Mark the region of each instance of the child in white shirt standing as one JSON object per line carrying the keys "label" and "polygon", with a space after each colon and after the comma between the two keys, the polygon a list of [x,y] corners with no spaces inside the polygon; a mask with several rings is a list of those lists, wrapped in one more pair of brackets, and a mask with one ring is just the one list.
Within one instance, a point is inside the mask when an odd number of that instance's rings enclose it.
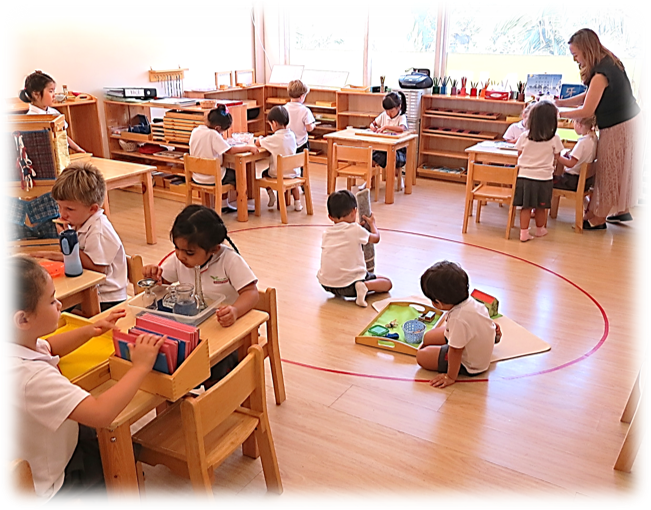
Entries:
{"label": "child in white shirt standing", "polygon": [[556,134],[558,111],[554,104],[548,101],[540,101],[532,107],[528,121],[529,130],[520,136],[515,146],[518,151],[518,162],[519,170],[513,204],[522,207],[520,215],[520,241],[525,242],[535,238],[528,232],[532,211],[534,211],[536,227],[535,237],[540,237],[546,235],[547,231],[545,227],[547,211],[551,206],[553,190],[553,176],[558,156],[563,149],[560,137]]}
{"label": "child in white shirt standing", "polygon": [[356,222],[357,212],[357,202],[355,196],[348,190],[342,190],[332,193],[327,199],[328,218],[335,223],[323,233],[322,243],[321,264],[317,277],[324,289],[336,296],[347,297],[355,297],[357,306],[367,307],[365,299],[368,292],[388,292],[392,287],[392,282],[387,278],[367,272],[363,251],[363,246],[370,242],[379,243],[380,235],[376,227],[373,215],[369,217],[363,216],[361,220],[370,226],[370,232]]}
{"label": "child in white shirt standing", "polygon": [[289,120],[288,127],[295,135],[297,147],[296,153],[302,153],[305,149],[309,150],[308,133],[314,130],[315,126],[315,119],[310,109],[303,104],[310,89],[300,80],[294,80],[289,83],[287,88],[290,101],[285,106],[289,116]]}
{"label": "child in white shirt standing", "polygon": [[[256,146],[266,149],[270,154],[269,168],[262,173],[263,177],[277,178],[277,173],[276,169],[278,155],[284,156],[295,155],[297,146],[295,134],[288,127],[290,119],[287,109],[283,106],[274,106],[269,112],[267,120],[274,134],[265,137],[261,137],[255,140]],[[303,209],[298,188],[294,187],[291,191],[294,201],[294,211],[300,211]],[[300,177],[300,168],[296,168],[285,172],[283,178],[287,179]],[[274,207],[276,199],[274,192],[271,188],[267,188],[267,192],[269,197],[268,207]]]}
{"label": "child in white shirt standing", "polygon": [[[407,107],[406,96],[401,92],[391,92],[385,95],[382,104],[384,111],[370,124],[370,128],[373,132],[382,133],[388,132],[399,133],[405,132],[409,129],[406,115]],[[382,168],[386,168],[387,160],[387,153],[384,151],[373,151],[373,161]],[[395,165],[397,170],[406,165],[406,148],[397,150]]]}
{"label": "child in white shirt standing", "polygon": [[[595,116],[590,118],[576,119],[573,122],[575,132],[580,135],[576,144],[567,155],[560,154],[558,158],[558,163],[564,170],[561,175],[554,176],[554,188],[574,191],[577,190],[579,175],[581,166],[585,163],[590,163],[594,161],[596,156],[598,139],[595,132],[596,120]],[[590,187],[594,181],[594,176],[590,176],[586,181],[586,189]]]}

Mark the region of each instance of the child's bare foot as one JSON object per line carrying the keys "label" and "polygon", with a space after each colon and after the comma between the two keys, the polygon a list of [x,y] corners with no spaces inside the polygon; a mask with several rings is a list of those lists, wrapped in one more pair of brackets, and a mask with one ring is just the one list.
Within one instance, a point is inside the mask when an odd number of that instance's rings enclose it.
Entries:
{"label": "child's bare foot", "polygon": [[366,294],[368,293],[368,289],[363,281],[359,281],[355,283],[355,288],[357,296],[356,299],[356,304],[361,307],[367,307],[367,304],[365,300]]}

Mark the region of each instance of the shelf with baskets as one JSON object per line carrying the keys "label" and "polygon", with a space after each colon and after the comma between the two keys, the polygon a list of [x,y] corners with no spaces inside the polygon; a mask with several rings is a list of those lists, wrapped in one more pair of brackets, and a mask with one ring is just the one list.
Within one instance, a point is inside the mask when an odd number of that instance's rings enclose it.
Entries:
{"label": "shelf with baskets", "polygon": [[525,102],[495,100],[461,96],[424,95],[421,104],[421,121],[417,176],[428,177],[457,182],[466,182],[465,174],[467,170],[467,156],[465,149],[485,140],[500,140],[513,118],[520,117]]}

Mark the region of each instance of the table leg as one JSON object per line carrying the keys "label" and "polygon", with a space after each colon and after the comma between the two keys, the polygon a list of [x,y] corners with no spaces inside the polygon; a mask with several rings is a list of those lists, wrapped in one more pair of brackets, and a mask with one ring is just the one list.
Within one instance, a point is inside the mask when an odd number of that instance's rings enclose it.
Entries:
{"label": "table leg", "polygon": [[237,221],[244,222],[248,221],[247,187],[247,179],[246,164],[241,157],[236,157],[236,178],[237,202]]}
{"label": "table leg", "polygon": [[107,429],[97,429],[99,445],[107,491],[111,495],[132,495],[138,492],[138,480],[129,424],[127,423],[113,430]]}
{"label": "table leg", "polygon": [[407,149],[407,154],[406,156],[407,162],[405,180],[405,194],[412,194],[412,187],[415,183],[416,169],[417,162],[416,161],[417,156],[416,151],[416,143],[415,138],[408,143]]}
{"label": "table leg", "polygon": [[390,204],[394,203],[394,193],[396,166],[396,151],[394,146],[388,148],[387,152],[386,175],[385,203]]}
{"label": "table leg", "polygon": [[156,244],[155,211],[154,205],[153,182],[151,172],[146,172],[142,178],[142,187],[145,222],[146,238],[147,244]]}
{"label": "table leg", "polygon": [[81,310],[85,317],[92,317],[100,313],[101,311],[98,289],[97,284],[81,292]]}
{"label": "table leg", "polygon": [[334,173],[333,152],[333,145],[334,143],[332,139],[328,139],[327,144],[327,194],[329,195],[334,191],[335,187],[334,178],[333,180]]}
{"label": "table leg", "polygon": [[110,212],[110,205],[109,201],[108,190],[106,193],[106,197],[103,205],[102,206],[104,213],[109,220],[110,220],[111,217]]}

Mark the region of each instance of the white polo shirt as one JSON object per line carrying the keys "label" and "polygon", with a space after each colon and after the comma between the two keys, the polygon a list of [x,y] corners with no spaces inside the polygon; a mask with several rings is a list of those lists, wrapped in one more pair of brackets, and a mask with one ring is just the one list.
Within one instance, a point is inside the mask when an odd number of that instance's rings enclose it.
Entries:
{"label": "white polo shirt", "polygon": [[322,237],[321,266],[316,276],[321,284],[328,287],[339,288],[346,287],[357,280],[364,280],[367,272],[362,247],[369,242],[370,232],[357,223],[339,222],[325,230]]}
{"label": "white polo shirt", "polygon": [[289,123],[288,127],[295,135],[297,148],[303,145],[308,141],[308,133],[306,129],[306,126],[315,122],[315,119],[310,109],[305,106],[301,103],[297,101],[291,101],[284,105],[289,115]]}
{"label": "white polo shirt", "polygon": [[569,154],[569,157],[575,157],[578,161],[572,168],[566,167],[564,171],[570,174],[579,175],[581,166],[585,163],[590,163],[594,161],[596,157],[598,139],[594,133],[589,133],[591,134],[584,135],[579,138]]}
{"label": "white polo shirt", "polygon": [[91,260],[95,264],[101,266],[107,266],[106,280],[98,286],[100,302],[110,302],[126,300],[127,294],[127,267],[125,250],[118,235],[101,208],[77,230],[80,248]]}
{"label": "white polo shirt", "polygon": [[384,110],[374,121],[376,125],[380,127],[391,126],[402,126],[405,130],[409,130],[407,118],[405,114],[400,114],[393,118],[389,117],[390,116]]}
{"label": "white polo shirt", "polygon": [[[278,130],[271,135],[260,139],[260,146],[270,152],[270,156],[269,177],[277,177],[277,155],[283,156],[294,155],[296,151],[297,145],[295,134],[290,130],[285,128]],[[300,167],[285,171],[283,178],[287,178],[300,177]]]}
{"label": "white polo shirt", "polygon": [[[231,248],[222,244],[218,253],[213,255],[206,265],[201,270],[201,284],[204,295],[209,297],[215,294],[221,294],[225,296],[224,305],[232,305],[239,296],[239,290],[252,283],[257,282],[257,278],[244,259]],[[194,285],[195,281],[194,268],[188,268],[180,262],[174,252],[161,265],[163,270],[162,277],[169,282],[189,283]]]}
{"label": "white polo shirt", "polygon": [[506,141],[510,141],[514,142],[517,141],[521,134],[525,132],[527,129],[524,125],[524,121],[520,119],[520,121],[509,125],[503,136]]}
{"label": "white polo shirt", "polygon": [[486,306],[470,297],[452,308],[448,313],[446,323],[445,336],[450,347],[463,348],[461,363],[471,374],[483,372],[489,368],[490,362],[495,340],[495,326],[488,313]]}
{"label": "white polo shirt", "polygon": [[52,356],[49,343],[45,340],[37,339],[36,350],[12,343],[6,346],[9,352],[9,369],[16,422],[16,430],[18,441],[14,443],[14,457],[27,460],[31,466],[36,495],[50,499],[61,487],[64,480],[64,470],[72,456],[78,441],[78,423],[67,418],[80,403],[89,396],[88,392],[73,384],[61,374],[58,368],[59,356]]}
{"label": "white polo shirt", "polygon": [[[46,114],[51,115],[63,115],[59,111],[52,107],[48,107],[44,110],[39,108],[32,104],[30,104],[27,113],[29,115],[42,115]],[[68,130],[68,123],[64,119],[64,128]]]}
{"label": "white polo shirt", "polygon": [[536,142],[528,139],[528,131],[525,131],[518,139],[515,145],[516,149],[521,152],[518,158],[519,171],[518,176],[535,180],[552,180],[555,167],[554,165],[554,155],[559,154],[564,149],[560,137],[556,134],[554,137],[547,141]]}
{"label": "white polo shirt", "polygon": [[[217,159],[221,167],[221,178],[223,179],[227,169],[223,167],[223,154],[230,149],[230,145],[226,142],[218,131],[205,125],[202,125],[195,128],[191,133],[189,144],[190,152],[191,156],[210,159]],[[192,176],[192,179],[199,184],[215,184],[214,179],[208,176],[198,174]]]}

